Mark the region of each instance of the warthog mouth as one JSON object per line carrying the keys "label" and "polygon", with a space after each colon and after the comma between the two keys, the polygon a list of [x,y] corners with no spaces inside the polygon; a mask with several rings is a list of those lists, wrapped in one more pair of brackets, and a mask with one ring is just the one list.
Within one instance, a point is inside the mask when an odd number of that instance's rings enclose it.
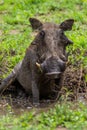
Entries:
{"label": "warthog mouth", "polygon": [[61,72],[50,72],[45,74],[48,78],[55,79],[60,77],[61,76]]}
{"label": "warthog mouth", "polygon": [[[56,79],[60,78],[60,77],[62,73],[63,72],[57,71],[59,72],[54,71],[53,72],[49,72],[45,73],[45,76],[50,79]],[[43,74],[43,68],[42,70],[41,64],[40,64],[36,62],[36,65]]]}

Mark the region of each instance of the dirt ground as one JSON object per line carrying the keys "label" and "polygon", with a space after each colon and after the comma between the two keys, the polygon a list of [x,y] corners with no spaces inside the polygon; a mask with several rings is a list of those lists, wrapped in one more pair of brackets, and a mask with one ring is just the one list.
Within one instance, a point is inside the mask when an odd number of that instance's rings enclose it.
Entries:
{"label": "dirt ground", "polygon": [[[86,94],[87,88],[87,82],[85,80],[85,74],[87,73],[87,69],[85,69],[81,66],[83,65],[68,65],[68,66],[65,71],[64,76],[64,81],[63,88],[61,89],[65,89],[64,93],[68,91],[70,92],[69,94],[69,96],[71,92],[71,98],[72,97],[74,97],[72,98],[77,99],[80,93],[82,93]],[[85,97],[83,98],[87,98],[86,95],[84,95]]]}
{"label": "dirt ground", "polygon": [[[65,97],[70,100],[77,99],[79,98],[80,93],[83,94],[81,98],[84,97],[82,98],[87,98],[86,90],[87,86],[87,83],[85,81],[85,73],[87,73],[87,70],[83,69],[82,66],[79,66],[75,65],[77,66],[68,65],[64,73],[63,82],[62,88],[61,89],[59,93],[60,93],[60,95],[64,97],[65,100]],[[15,108],[15,110],[19,108],[22,110],[24,109],[28,109],[32,108],[32,98],[28,95],[26,94],[24,90],[19,88],[18,90],[15,86],[11,86],[5,91],[3,92],[5,93],[1,93],[0,105],[0,109],[1,107],[4,111],[4,108],[9,104],[13,107],[11,108]],[[44,100],[44,99],[40,101],[41,106],[39,107],[46,107],[48,106],[56,100],[57,99],[53,100],[49,100],[51,99]]]}

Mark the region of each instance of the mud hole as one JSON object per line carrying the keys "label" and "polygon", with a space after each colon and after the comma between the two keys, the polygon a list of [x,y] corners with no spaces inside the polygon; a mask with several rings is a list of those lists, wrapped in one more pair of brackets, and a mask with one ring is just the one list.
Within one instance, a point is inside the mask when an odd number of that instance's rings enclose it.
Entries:
{"label": "mud hole", "polygon": [[[71,100],[70,101],[79,99],[80,100],[87,99],[87,93],[86,95],[87,87],[87,83],[85,81],[85,75],[87,72],[86,68],[85,70],[81,65],[76,66],[68,65],[64,73],[63,80],[62,88],[61,89],[58,93],[60,93],[60,96],[64,98],[63,99],[67,98],[67,100]],[[6,112],[6,110],[10,105],[13,110],[14,110],[17,115],[17,113],[19,114],[23,112],[24,111],[30,110],[33,106],[32,104],[32,100],[31,96],[26,94],[23,88],[22,90],[21,87],[14,87],[17,85],[11,85],[7,90],[0,94],[0,114],[3,113],[5,114]],[[55,103],[56,102],[56,99],[53,100],[49,99],[43,99],[41,100],[40,101],[40,108],[46,108]],[[59,96],[58,98],[57,100],[59,100]]]}

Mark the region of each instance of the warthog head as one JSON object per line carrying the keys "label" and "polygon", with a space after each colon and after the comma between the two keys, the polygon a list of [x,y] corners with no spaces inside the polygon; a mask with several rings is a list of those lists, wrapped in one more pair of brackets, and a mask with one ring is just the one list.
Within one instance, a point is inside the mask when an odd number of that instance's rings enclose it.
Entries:
{"label": "warthog head", "polygon": [[34,18],[31,18],[29,19],[33,29],[37,29],[39,32],[35,38],[32,44],[37,44],[37,51],[38,59],[39,59],[36,64],[38,67],[47,77],[52,78],[58,78],[60,74],[64,72],[66,64],[67,58],[66,50],[66,46],[73,43],[72,41],[68,39],[64,33],[66,31],[68,31],[72,29],[72,24],[73,26],[74,21],[73,19],[69,19],[65,21],[58,25],[53,23],[44,23],[44,24],[42,23],[38,20]]}

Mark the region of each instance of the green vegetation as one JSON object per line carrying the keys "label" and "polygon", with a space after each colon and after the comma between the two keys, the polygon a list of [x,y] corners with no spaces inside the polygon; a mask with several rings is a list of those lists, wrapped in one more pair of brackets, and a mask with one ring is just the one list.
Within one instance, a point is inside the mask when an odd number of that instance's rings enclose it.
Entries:
{"label": "green vegetation", "polygon": [[31,33],[32,31],[29,25],[29,20],[28,22],[29,17],[35,17],[39,19],[44,22],[44,21],[48,21],[52,22],[59,23],[66,19],[71,18],[75,19],[75,23],[72,31],[67,33],[74,43],[74,46],[68,49],[72,50],[71,55],[74,50],[79,50],[81,54],[82,55],[76,55],[69,58],[71,59],[73,63],[76,60],[80,60],[84,61],[84,65],[86,65],[87,63],[87,58],[83,56],[86,48],[87,48],[87,44],[86,43],[87,39],[86,35],[87,35],[86,27],[87,19],[86,15],[87,15],[86,9],[87,5],[87,1],[85,0],[73,0],[75,1],[69,0],[41,0],[43,1],[37,0],[23,0],[25,1],[19,0],[20,1],[16,0],[12,1],[13,0],[2,0],[0,3],[0,43],[0,67],[4,69],[3,70],[4,74],[12,70],[12,69],[23,57],[25,53],[26,48],[28,47],[31,42],[33,38],[32,34]]}
{"label": "green vegetation", "polygon": [[55,106],[49,110],[45,112],[42,112],[42,113],[37,109],[32,110],[31,112],[27,112],[27,113],[20,115],[22,116],[17,116],[10,114],[8,114],[4,116],[1,117],[3,118],[0,118],[0,129],[3,130],[54,130],[59,126],[65,127],[69,129],[70,130],[86,130],[87,126],[87,110],[86,106],[85,106],[81,103],[80,102],[77,106],[74,102],[74,105],[70,103],[71,104],[67,103],[62,103],[64,104],[59,104]]}
{"label": "green vegetation", "polygon": [[[74,43],[73,46],[68,47],[67,49],[70,53],[69,61],[74,65],[76,61],[80,61],[80,63],[83,67],[87,67],[87,26],[87,0],[13,0],[15,1],[9,0],[1,0],[0,3],[0,69],[2,70],[3,74],[4,75],[0,75],[0,78],[4,78],[23,57],[25,53],[26,49],[29,45],[34,37],[30,26],[29,25],[29,20],[28,22],[29,17],[35,17],[39,19],[44,22],[45,21],[59,23],[66,19],[71,18],[75,19],[75,23],[71,32],[67,32],[67,34]],[[0,117],[0,130],[10,130],[8,129],[17,130],[48,130],[53,130],[58,126],[63,126],[73,130],[86,130],[87,126],[87,111],[85,105],[79,104],[77,109],[70,105],[66,103],[67,104],[58,105],[57,104],[55,108],[49,110],[49,111],[41,113],[35,116],[35,111],[37,111],[38,110],[33,110],[33,112],[30,112],[19,117],[14,116],[16,115],[8,114]],[[87,80],[87,73],[86,75],[86,82]]]}

